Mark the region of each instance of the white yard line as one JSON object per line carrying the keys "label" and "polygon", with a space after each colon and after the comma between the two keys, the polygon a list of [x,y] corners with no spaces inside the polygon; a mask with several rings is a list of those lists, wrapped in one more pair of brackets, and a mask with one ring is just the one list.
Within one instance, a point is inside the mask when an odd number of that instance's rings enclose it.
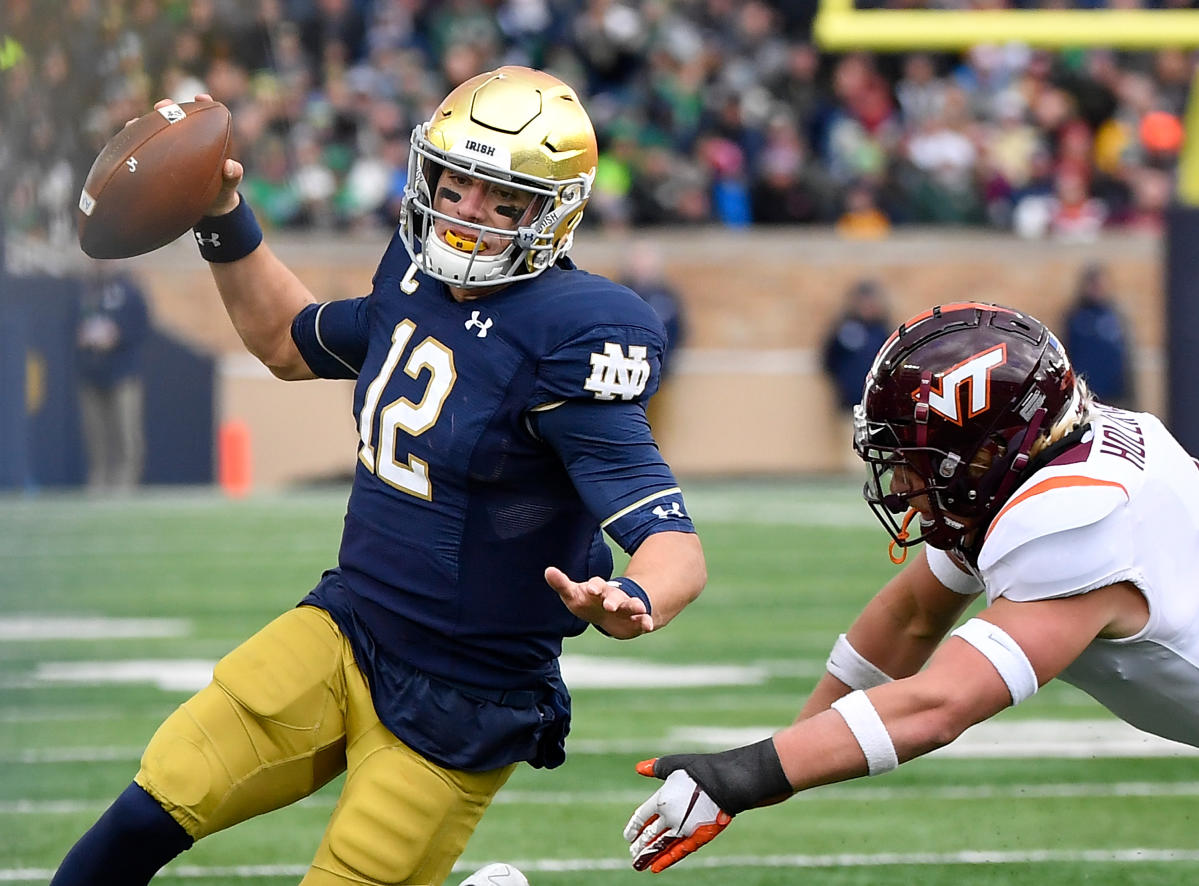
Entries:
{"label": "white yard line", "polygon": [[[1186,782],[1084,782],[996,785],[948,786],[863,787],[836,785],[815,789],[796,795],[791,802],[849,801],[872,802],[919,800],[965,800],[1144,797],[1199,797],[1199,781]],[[646,791],[615,791],[553,792],[506,790],[499,793],[493,802],[499,804],[559,805],[640,803],[646,797]]]}
{"label": "white yard line", "polygon": [[115,709],[93,709],[82,711],[77,708],[41,708],[26,710],[0,710],[0,723],[38,723],[110,720],[126,716],[126,712]]}
{"label": "white yard line", "polygon": [[[1199,850],[1125,848],[1100,850],[1066,850],[986,851],[970,850],[942,853],[903,853],[741,856],[697,855],[685,861],[688,868],[810,868],[1019,864],[1040,863],[1089,863],[1093,864],[1134,863],[1199,863]],[[217,878],[232,880],[286,877],[301,877],[307,872],[307,865],[209,866],[174,864],[166,867],[157,877],[182,879]],[[627,869],[628,861],[623,857],[592,859],[516,859],[508,862],[526,873],[611,871]],[[46,882],[55,872],[49,869],[21,868],[0,869],[0,882]],[[454,873],[468,873],[485,864],[482,860],[460,861],[454,865]]]}
{"label": "white yard line", "polygon": [[176,618],[119,618],[72,616],[54,616],[38,614],[0,615],[0,641],[24,641],[159,638],[186,637],[191,631],[191,620]]}
{"label": "white yard line", "polygon": [[145,747],[91,747],[28,748],[14,751],[0,751],[0,763],[26,765],[74,763],[125,762],[138,762]]}
{"label": "white yard line", "polygon": [[142,659],[134,660],[59,662],[43,662],[38,664],[32,676],[40,684],[102,685],[107,684],[149,684],[165,691],[198,691],[211,681],[215,662],[211,660],[163,659]]}
{"label": "white yard line", "polygon": [[[632,689],[754,685],[764,683],[770,675],[765,668],[753,665],[685,665],[657,663],[642,660],[579,655],[565,655],[560,659],[563,678],[573,689]],[[16,675],[3,681],[5,687],[12,688],[59,684],[94,685],[139,683],[153,685],[167,691],[197,691],[209,683],[215,662],[202,660],[139,659],[103,661],[40,662],[31,674]]]}
{"label": "white yard line", "polygon": [[704,522],[775,526],[793,526],[799,528],[833,527],[838,528],[877,528],[877,521],[861,498],[860,484],[855,487],[848,485],[843,489],[828,489],[813,493],[751,485],[743,489],[725,489],[684,488],[684,496],[691,514],[701,526]]}
{"label": "white yard line", "polygon": [[[1059,862],[1074,863],[1142,863],[1146,862],[1189,863],[1199,862],[1199,850],[1185,849],[1151,849],[1130,848],[1103,850],[1073,850],[981,851],[971,850],[943,853],[898,853],[750,856],[694,856],[685,863],[693,867],[718,868],[823,868],[860,866],[867,867],[909,865],[979,865]],[[628,865],[624,859],[514,860],[510,863],[525,872],[545,872],[622,870]],[[460,863],[454,870],[471,871],[473,863]]]}
{"label": "white yard line", "polygon": [[[1091,720],[1009,719],[986,721],[970,728],[952,744],[932,752],[931,756],[950,758],[1016,759],[1021,758],[1182,757],[1199,756],[1199,748],[1145,733],[1122,721],[1112,718]],[[686,745],[717,748],[738,746],[767,738],[777,727],[712,728],[680,726],[671,730],[666,743],[671,746]],[[646,750],[644,742],[639,742],[639,750]],[[577,742],[573,750],[580,750]]]}
{"label": "white yard line", "polygon": [[[973,727],[954,743],[932,754],[947,758],[992,759],[1080,759],[1124,757],[1134,758],[1199,756],[1199,748],[1152,736],[1118,720],[1007,720],[985,722]],[[568,754],[626,754],[666,753],[736,746],[750,743],[770,735],[775,727],[764,725],[734,729],[682,726],[672,729],[666,737],[632,737],[620,739],[574,739],[568,743]],[[76,762],[133,761],[140,759],[142,747],[80,747],[32,748],[0,752],[0,763],[17,763],[27,765]]]}
{"label": "white yard line", "polygon": [[[860,787],[830,786],[798,794],[791,803],[831,802],[878,802],[921,800],[1022,800],[1137,797],[1199,797],[1199,782],[1093,782],[1089,783],[1065,783],[921,787]],[[582,791],[548,791],[504,790],[492,802],[498,805],[562,806],[637,805],[646,798],[645,790]],[[56,799],[52,800],[21,800],[0,802],[0,815],[70,815],[101,811],[109,805],[107,800]],[[300,801],[298,805],[311,808],[332,808],[337,798],[330,793],[310,797]]]}

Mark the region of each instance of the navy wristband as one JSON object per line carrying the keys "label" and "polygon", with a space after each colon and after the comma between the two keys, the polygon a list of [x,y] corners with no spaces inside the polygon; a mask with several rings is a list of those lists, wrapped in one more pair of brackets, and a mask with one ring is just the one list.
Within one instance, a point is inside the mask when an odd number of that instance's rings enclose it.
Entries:
{"label": "navy wristband", "polygon": [[[621,576],[617,578],[609,580],[609,584],[616,586],[626,593],[628,596],[640,599],[645,605],[647,614],[652,614],[652,605],[646,591],[635,581],[624,576]],[[606,636],[613,636],[597,624],[592,626],[602,634]]]}
{"label": "navy wristband", "polygon": [[645,590],[635,581],[625,576],[621,576],[609,581],[609,584],[614,585],[624,591],[628,596],[640,599],[645,605],[647,614],[652,614],[652,605],[649,597]]}
{"label": "navy wristband", "polygon": [[239,203],[235,209],[223,215],[203,217],[192,229],[203,260],[213,263],[227,263],[236,261],[252,253],[262,241],[263,233],[246,200],[239,195]]}

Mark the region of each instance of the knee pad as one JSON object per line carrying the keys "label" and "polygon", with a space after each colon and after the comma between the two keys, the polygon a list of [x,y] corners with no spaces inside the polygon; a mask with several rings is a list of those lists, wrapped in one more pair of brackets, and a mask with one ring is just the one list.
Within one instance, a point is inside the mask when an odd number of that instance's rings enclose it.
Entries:
{"label": "knee pad", "polygon": [[[135,781],[161,804],[166,811],[196,840],[212,831],[205,825],[213,810],[221,804],[232,788],[236,768],[244,768],[248,753],[214,743],[213,739],[230,735],[241,729],[234,702],[216,684],[211,684],[182,705],[163,722],[145,749]],[[229,751],[233,752],[227,766],[223,758]]]}
{"label": "knee pad", "polygon": [[408,883],[439,883],[447,877],[493,797],[515,766],[481,773],[467,773],[443,769],[410,750],[379,725],[378,736],[380,747],[364,756],[360,763],[352,768],[313,866],[340,875],[351,882]]}
{"label": "knee pad", "polygon": [[221,660],[215,668],[213,681],[167,718],[147,746],[136,781],[161,804],[195,839],[306,796],[344,770],[344,682],[341,678],[341,637],[325,612],[307,607],[284,614]]}

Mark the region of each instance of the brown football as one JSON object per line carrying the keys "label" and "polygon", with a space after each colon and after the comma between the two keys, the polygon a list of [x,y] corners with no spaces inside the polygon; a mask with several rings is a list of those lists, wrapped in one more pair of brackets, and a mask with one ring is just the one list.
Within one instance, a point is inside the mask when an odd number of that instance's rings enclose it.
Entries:
{"label": "brown football", "polygon": [[78,235],[81,248],[90,257],[102,259],[122,258],[147,253],[175,240],[191,228],[215,199],[221,186],[221,172],[231,144],[231,115],[220,102],[198,101],[164,106],[132,122],[110,139],[89,170],[78,204]]}

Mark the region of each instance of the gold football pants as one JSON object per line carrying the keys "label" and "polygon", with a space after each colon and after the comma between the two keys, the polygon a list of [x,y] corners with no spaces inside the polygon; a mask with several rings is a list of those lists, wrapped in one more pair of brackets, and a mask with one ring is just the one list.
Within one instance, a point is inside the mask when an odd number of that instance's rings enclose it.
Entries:
{"label": "gold football pants", "polygon": [[178,708],[155,733],[143,756],[137,781],[196,839],[306,797],[345,770],[348,776],[303,886],[343,886],[347,884],[442,884],[493,797],[516,765],[477,774],[442,768],[407,747],[378,721],[366,681],[355,662],[350,646],[326,612],[306,605],[283,614],[216,664],[212,683]]}

